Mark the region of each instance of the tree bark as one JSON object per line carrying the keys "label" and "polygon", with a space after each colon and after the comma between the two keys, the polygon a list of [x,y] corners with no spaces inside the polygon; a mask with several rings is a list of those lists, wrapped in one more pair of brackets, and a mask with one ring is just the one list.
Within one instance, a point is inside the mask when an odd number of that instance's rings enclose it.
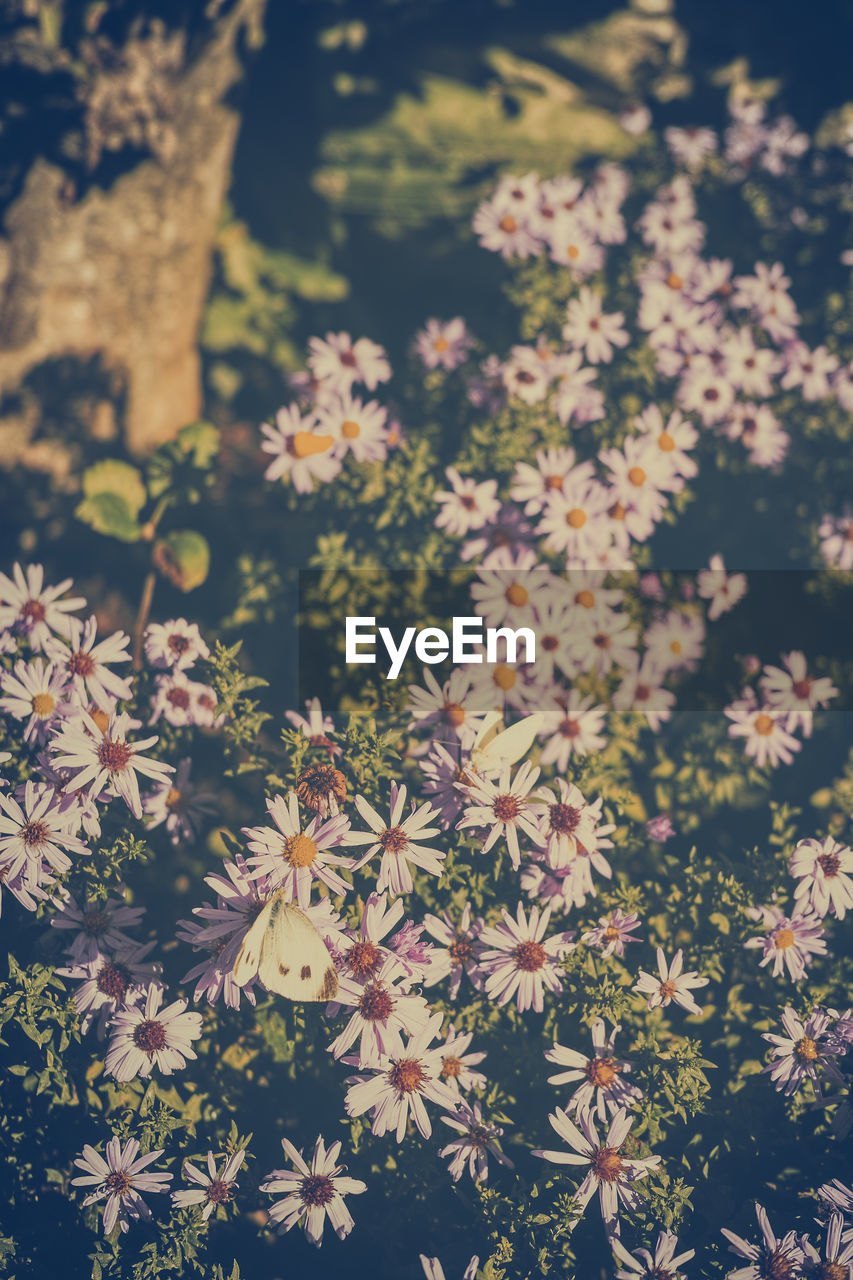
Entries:
{"label": "tree bark", "polygon": [[239,117],[224,97],[242,73],[239,45],[247,30],[258,38],[265,0],[239,0],[215,22],[204,46],[175,78],[169,104],[169,147],[137,164],[107,187],[91,185],[80,199],[69,198],[67,170],[41,156],[32,162],[19,193],[5,213],[0,240],[0,463],[9,466],[25,460],[40,422],[39,408],[20,390],[35,371],[60,358],[99,363],[121,394],[95,405],[95,434],[110,432],[109,415],[116,412],[129,452],[141,456],[201,414],[201,383],[197,335],[209,284],[213,240],[228,184]]}

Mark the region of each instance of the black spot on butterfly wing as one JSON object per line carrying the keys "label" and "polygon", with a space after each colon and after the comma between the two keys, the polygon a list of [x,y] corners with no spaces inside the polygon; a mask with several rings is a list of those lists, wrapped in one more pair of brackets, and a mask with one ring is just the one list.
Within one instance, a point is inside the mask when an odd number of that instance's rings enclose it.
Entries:
{"label": "black spot on butterfly wing", "polygon": [[289,967],[287,967],[279,963],[279,972],[284,978],[290,971]]}
{"label": "black spot on butterfly wing", "polygon": [[311,976],[311,966],[306,964],[302,966],[300,976],[303,981],[307,981]]}
{"label": "black spot on butterfly wing", "polygon": [[322,985],[317,998],[327,1000],[333,998],[338,989],[338,981],[337,974],[333,966],[329,966],[325,972]]}

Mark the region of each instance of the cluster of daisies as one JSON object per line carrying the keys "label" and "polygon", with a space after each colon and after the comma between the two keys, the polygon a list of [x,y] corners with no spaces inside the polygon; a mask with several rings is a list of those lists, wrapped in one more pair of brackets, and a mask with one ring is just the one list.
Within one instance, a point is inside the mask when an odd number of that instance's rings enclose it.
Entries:
{"label": "cluster of daisies", "polygon": [[[313,748],[292,792],[269,799],[267,824],[243,829],[245,849],[205,879],[214,896],[179,925],[179,935],[200,957],[181,982],[194,983],[194,1001],[255,1004],[257,978],[238,988],[231,973],[242,939],[273,891],[298,904],[324,939],[339,975],[339,988],[328,1008],[331,1056],[350,1068],[343,1107],[349,1117],[368,1115],[373,1133],[403,1140],[410,1123],[429,1140],[436,1115],[449,1131],[438,1152],[453,1179],[486,1180],[491,1162],[513,1168],[501,1145],[502,1128],[484,1110],[487,1079],[472,1032],[457,1032],[421,993],[444,983],[452,1003],[464,982],[500,1007],[514,1001],[519,1012],[543,1010],[546,993],[560,994],[562,959],[579,944],[620,958],[640,937],[640,916],[615,910],[580,935],[550,923],[595,895],[594,875],[609,877],[612,824],[603,821],[602,804],[559,775],[547,785],[530,759],[506,761],[481,735],[495,704],[496,684],[477,682],[474,666],[456,670],[442,686],[425,670],[426,687],[410,686],[408,708],[426,800],[410,801],[405,784],[393,782],[382,812],[361,795],[349,796],[334,725],[317,700],[287,718]],[[2,883],[28,910],[50,898],[53,926],[67,938],[62,975],[73,982],[82,1031],[106,1042],[104,1068],[118,1082],[180,1072],[195,1057],[203,1020],[182,998],[169,1001],[152,942],[133,935],[145,912],[118,895],[80,904],[61,883],[64,875],[99,835],[102,808],[122,801],[137,819],[170,825],[173,838],[190,839],[213,808],[212,798],[191,789],[188,758],[177,770],[148,753],[158,739],[133,736],[143,726],[121,707],[132,696],[131,680],[111,670],[130,656],[122,633],[98,642],[95,628],[73,616],[85,603],[66,594],[71,583],[46,588],[39,568],[0,578],[4,657],[2,709],[28,755],[29,780],[0,792],[0,866]],[[552,1163],[582,1167],[573,1202],[579,1215],[596,1194],[618,1264],[636,1270],[644,1253],[629,1254],[619,1238],[621,1209],[636,1205],[636,1185],[660,1160],[638,1154],[629,1134],[641,1091],[630,1082],[631,1063],[616,1054],[617,1032],[598,1019],[588,1053],[556,1043],[547,1053],[556,1086],[572,1085],[549,1120],[566,1147],[534,1152]],[[773,905],[754,910],[762,922],[762,963],[798,979],[813,956],[825,952],[822,919],[853,907],[853,852],[828,838],[801,841],[791,856],[795,909],[786,917]],[[321,1134],[309,1159],[284,1139],[289,1168],[272,1170],[260,1185],[272,1198],[268,1218],[283,1231],[300,1222],[311,1241],[321,1242],[326,1217],[341,1238],[353,1228],[345,1197],[367,1189],[340,1165],[340,1142],[327,1147]],[[469,902],[416,922],[404,914],[416,872],[441,877],[448,835],[456,827],[484,853],[507,857],[531,903],[477,917]],[[853,1036],[851,1016],[819,1008],[803,1023],[787,1008],[766,1071],[788,1095],[809,1079],[823,1102],[822,1081],[848,1091],[841,1061]],[[152,1167],[164,1150],[140,1155],[136,1141],[112,1138],[103,1156],[88,1145],[77,1162],[88,1203],[104,1201],[104,1232],[151,1216],[144,1195],[166,1191],[173,1175]],[[152,720],[166,688],[186,688],[193,665],[208,653],[196,626],[181,619],[148,628],[144,647],[149,671],[139,676]],[[173,1192],[174,1207],[208,1214],[233,1198],[245,1150],[208,1154],[206,1169],[185,1163],[186,1189]],[[693,994],[709,980],[658,948],[655,970],[637,969],[635,988],[650,1010],[674,1004],[693,1016],[702,1012]],[[520,608],[519,585],[490,570],[474,582],[475,606],[498,621],[497,600]],[[764,694],[809,734],[811,722],[777,668],[763,676]],[[342,914],[357,872],[371,862],[376,884],[356,919]],[[581,611],[615,610],[618,593],[586,574]],[[730,578],[714,567],[700,592],[717,610],[728,606]],[[665,814],[649,823],[649,838],[662,841],[673,833]],[[654,1256],[675,1258],[676,1238],[663,1233]],[[552,589],[557,576],[545,571],[536,590]],[[507,697],[502,706],[526,712],[531,704]],[[834,1122],[840,1132],[850,1120],[843,1105]],[[424,1258],[425,1274],[438,1274],[438,1260]],[[802,675],[796,661],[787,662],[789,676]]]}
{"label": "cluster of daisies", "polygon": [[[507,492],[498,494],[498,482],[446,469],[447,486],[436,491],[436,526],[462,543],[457,554],[498,566],[528,553],[575,568],[619,567],[630,564],[632,549],[646,543],[698,469],[697,446],[707,433],[739,444],[751,465],[779,471],[788,450],[792,393],[808,406],[835,403],[845,412],[853,411],[853,366],[823,344],[812,346],[800,335],[801,319],[783,263],[756,262],[751,271],[737,274],[733,261],[706,253],[707,227],[698,215],[697,190],[706,175],[739,182],[747,170],[782,176],[799,163],[811,144],[786,116],[769,121],[764,103],[738,89],[729,100],[732,118],[722,140],[711,129],[667,129],[665,140],[675,175],[635,208],[627,169],[602,162],[587,181],[574,174],[542,180],[534,173],[503,178],[474,216],[473,229],[483,247],[515,263],[543,258],[575,283],[559,333],[544,333],[533,344],[513,346],[507,357],[484,353],[461,317],[428,320],[411,345],[421,369],[457,375],[473,408],[491,416],[503,409],[544,406],[565,429],[567,443],[520,458]],[[267,479],[287,478],[300,494],[336,478],[348,453],[360,461],[381,461],[401,440],[401,425],[378,400],[365,398],[393,376],[386,350],[369,339],[331,332],[311,339],[306,371],[292,376],[295,400],[264,427],[262,449],[273,456]],[[661,387],[656,399],[633,419],[623,441],[584,458],[568,442],[572,429],[606,418],[611,380],[627,376],[640,358],[648,360]],[[826,514],[816,535],[828,566],[853,567],[853,511]],[[607,281],[628,276],[635,291],[628,310],[607,308]],[[629,115],[624,122],[635,133],[648,126]],[[658,401],[674,399],[674,411],[662,414]]]}

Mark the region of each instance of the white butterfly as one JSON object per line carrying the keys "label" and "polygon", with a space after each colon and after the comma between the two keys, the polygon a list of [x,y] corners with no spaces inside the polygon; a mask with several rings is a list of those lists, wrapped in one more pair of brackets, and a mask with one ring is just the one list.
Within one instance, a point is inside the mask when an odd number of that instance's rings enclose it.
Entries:
{"label": "white butterfly", "polygon": [[232,975],[238,986],[243,987],[256,975],[266,989],[295,1001],[325,1001],[333,998],[338,988],[337,975],[325,942],[304,912],[294,904],[285,900],[284,891],[279,888],[266,902],[245,936],[232,969]]}
{"label": "white butterfly", "polygon": [[544,718],[540,712],[524,718],[510,727],[499,732],[497,726],[503,721],[500,711],[494,710],[487,713],[478,731],[470,752],[470,762],[474,769],[481,773],[496,772],[514,763],[527,753],[535,740]]}

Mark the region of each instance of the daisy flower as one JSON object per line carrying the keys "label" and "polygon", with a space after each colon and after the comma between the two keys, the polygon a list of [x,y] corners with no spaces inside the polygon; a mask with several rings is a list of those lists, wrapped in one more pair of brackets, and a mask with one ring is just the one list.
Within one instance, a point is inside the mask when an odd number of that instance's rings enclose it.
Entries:
{"label": "daisy flower", "polygon": [[660,487],[679,493],[684,487],[685,479],[693,478],[698,472],[698,465],[690,455],[698,440],[698,433],[695,427],[682,416],[680,412],[674,411],[665,422],[658,406],[652,404],[634,419],[634,424],[644,435],[646,439],[654,444],[666,464],[658,482]]}
{"label": "daisy flower", "polygon": [[631,1210],[636,1208],[639,1198],[632,1184],[646,1177],[660,1162],[660,1155],[638,1159],[629,1159],[621,1154],[633,1122],[623,1108],[613,1115],[604,1140],[600,1141],[591,1114],[587,1111],[579,1112],[577,1127],[562,1109],[558,1108],[549,1118],[550,1125],[572,1150],[568,1151],[533,1150],[531,1154],[557,1164],[589,1165],[589,1170],[573,1196],[574,1202],[582,1212],[591,1198],[598,1192],[602,1218],[609,1235],[619,1234],[619,1205]]}
{"label": "daisy flower", "polygon": [[481,566],[477,572],[477,579],[471,585],[470,590],[475,612],[482,617],[487,626],[496,628],[508,624],[514,627],[532,626],[537,603],[547,597],[553,577],[539,561],[535,552],[527,547],[511,551],[507,548],[496,558],[494,567],[487,569]]}
{"label": "daisy flower", "polygon": [[108,1023],[118,1010],[137,1001],[144,996],[151,985],[159,983],[162,971],[160,965],[144,960],[156,943],[150,942],[116,951],[112,956],[99,955],[92,961],[56,969],[57,974],[82,983],[75,992],[75,1004],[80,1020],[81,1029],[84,1035],[97,1023],[98,1040],[103,1040]]}
{"label": "daisy flower", "polygon": [[519,211],[513,211],[502,202],[492,199],[480,205],[475,214],[472,225],[474,233],[478,236],[481,246],[487,250],[500,253],[503,258],[527,258],[539,248],[539,240],[531,230],[528,218]]}
{"label": "daisy flower", "polygon": [[764,934],[747,940],[743,945],[747,948],[760,948],[764,951],[759,967],[764,967],[773,961],[773,976],[777,977],[787,969],[790,980],[797,981],[802,979],[814,955],[824,955],[827,949],[821,917],[807,910],[787,916],[778,908],[771,906],[750,909],[749,914],[753,920],[761,921]]}
{"label": "daisy flower", "polygon": [[0,573],[0,630],[11,630],[15,635],[24,637],[34,652],[42,651],[53,634],[68,636],[70,629],[67,615],[85,606],[84,597],[60,599],[72,584],[72,579],[65,579],[55,587],[44,587],[44,568],[39,565],[28,565],[25,570],[18,562],[14,564],[12,578]]}
{"label": "daisy flower", "polygon": [[801,907],[807,907],[820,916],[831,914],[842,920],[849,909],[853,909],[853,879],[849,873],[853,873],[853,850],[829,837],[821,841],[811,838],[800,841],[794,849],[789,866],[790,872],[798,881],[794,895]]}
{"label": "daisy flower", "polygon": [[818,707],[824,707],[839,693],[828,677],[813,677],[809,675],[805,655],[799,651],[793,651],[782,658],[783,668],[767,665],[759,682],[767,702],[775,711],[787,714],[786,730],[792,733],[800,726],[805,737],[811,736],[814,710]]}
{"label": "daisy flower", "polygon": [[837,1212],[832,1214],[827,1225],[823,1253],[805,1237],[801,1239],[808,1273],[823,1280],[849,1280],[853,1271],[853,1238],[848,1238],[847,1242],[843,1244],[844,1222],[842,1214]]}
{"label": "daisy flower", "polygon": [[442,1046],[430,1045],[440,1031],[443,1014],[437,1013],[431,1017],[420,1032],[395,1056],[383,1056],[371,1070],[371,1074],[351,1077],[345,1103],[347,1114],[352,1117],[370,1112],[373,1134],[379,1136],[395,1130],[397,1142],[402,1143],[410,1116],[422,1137],[429,1138],[433,1129],[424,1101],[430,1101],[450,1111],[456,1111],[459,1094],[441,1079]]}
{"label": "daisy flower", "polygon": [[542,749],[540,760],[543,767],[553,763],[558,774],[567,772],[570,757],[574,755],[582,756],[602,749],[606,744],[606,739],[601,733],[607,713],[604,705],[593,705],[593,694],[582,696],[573,688],[563,704],[552,710],[545,710],[539,736],[548,739]]}
{"label": "daisy flower", "polygon": [[45,652],[55,667],[62,672],[78,702],[84,706],[92,701],[101,709],[109,711],[116,700],[131,698],[132,682],[112,672],[107,664],[131,661],[131,654],[126,651],[130,639],[123,631],[116,632],[97,643],[97,619],[91,616],[85,623],[75,617],[67,619],[67,642],[52,637],[46,642]]}
{"label": "daisy flower", "polygon": [[701,988],[708,984],[709,978],[698,976],[698,970],[682,974],[683,952],[678,948],[669,966],[666,961],[663,949],[658,946],[657,953],[658,975],[652,975],[643,970],[639,970],[639,979],[633,989],[640,994],[648,995],[648,1008],[666,1007],[673,1001],[691,1014],[700,1015],[702,1010],[690,993],[692,989]]}
{"label": "daisy flower", "polygon": [[195,710],[193,703],[193,693],[194,683],[179,669],[156,676],[155,680],[148,723],[153,726],[161,717],[173,727],[186,727],[196,723]]}
{"label": "daisy flower", "polygon": [[444,1045],[441,1050],[442,1062],[440,1076],[455,1093],[485,1088],[487,1081],[485,1074],[473,1069],[487,1057],[484,1051],[472,1053],[467,1052],[473,1038],[473,1032],[456,1033],[451,1023]]}
{"label": "daisy flower", "polygon": [[501,1151],[499,1140],[504,1130],[500,1126],[483,1120],[481,1103],[476,1100],[472,1103],[460,1102],[458,1109],[452,1116],[440,1116],[441,1121],[460,1135],[438,1151],[439,1158],[451,1157],[448,1168],[454,1182],[458,1182],[467,1168],[471,1180],[481,1182],[488,1180],[488,1156],[490,1155],[506,1168],[514,1168],[513,1162]]}
{"label": "daisy flower", "polygon": [[729,1242],[730,1251],[745,1260],[746,1264],[729,1273],[728,1280],[758,1280],[771,1275],[792,1276],[797,1274],[804,1257],[800,1239],[795,1231],[791,1230],[781,1239],[777,1238],[770,1225],[768,1217],[763,1207],[756,1203],[755,1210],[762,1239],[760,1244],[751,1243],[724,1227],[721,1232]]}
{"label": "daisy flower", "polygon": [[341,1150],[341,1141],[336,1141],[326,1149],[323,1137],[319,1134],[309,1164],[288,1139],[282,1138],[282,1148],[293,1169],[273,1169],[260,1186],[260,1190],[271,1195],[284,1192],[283,1198],[275,1201],[269,1208],[269,1220],[277,1226],[281,1235],[301,1221],[306,1237],[314,1245],[320,1247],[327,1217],[338,1238],[343,1239],[353,1230],[354,1221],[344,1201],[344,1196],[360,1194],[367,1190],[366,1183],[345,1175],[345,1167],[337,1163]]}
{"label": "daisy flower", "polygon": [[462,317],[457,316],[446,323],[434,318],[428,319],[423,330],[416,334],[413,345],[415,353],[427,369],[440,368],[445,371],[452,371],[465,361],[474,342]]}
{"label": "daisy flower", "polygon": [[820,1093],[816,1070],[828,1059],[842,1050],[842,1045],[831,1035],[831,1017],[825,1010],[817,1009],[803,1022],[789,1005],[782,1013],[782,1025],[786,1034],[782,1036],[771,1033],[763,1033],[762,1038],[772,1045],[772,1060],[761,1071],[770,1075],[777,1090],[789,1096],[798,1090],[807,1078],[812,1081],[816,1093]]}
{"label": "daisy flower", "polygon": [[630,1254],[618,1237],[612,1237],[610,1241],[615,1260],[622,1264],[622,1269],[615,1271],[615,1280],[686,1280],[680,1266],[694,1256],[695,1250],[687,1250],[677,1254],[678,1236],[666,1229],[659,1232],[654,1254],[644,1248],[639,1248]]}
{"label": "daisy flower", "polygon": [[608,547],[611,536],[606,519],[610,501],[608,490],[599,481],[573,475],[567,481],[562,491],[550,493],[539,523],[537,532],[545,538],[545,550],[565,554],[569,567],[586,567],[592,565],[596,556]]}
{"label": "daisy flower", "polygon": [[161,623],[151,623],[145,631],[144,644],[145,656],[148,663],[158,669],[186,670],[194,665],[197,660],[209,658],[209,648],[202,638],[197,624],[188,622],[184,617]]}
{"label": "daisy flower", "polygon": [[308,740],[312,746],[328,746],[327,737],[335,732],[334,722],[331,716],[324,714],[321,703],[318,697],[305,701],[306,712],[305,716],[291,710],[285,711],[285,717],[293,727],[301,732]]}
{"label": "daisy flower", "polygon": [[317,430],[314,415],[303,418],[296,404],[279,408],[274,425],[265,422],[261,426],[262,435],[261,450],[274,458],[265,471],[265,479],[271,482],[287,477],[298,494],[313,493],[315,480],[327,484],[339,474],[342,465],[339,453],[335,448],[335,437],[330,433]]}
{"label": "daisy flower", "polygon": [[426,689],[416,685],[409,685],[407,711],[411,718],[408,728],[435,726],[435,738],[441,740],[443,735],[450,735],[463,741],[469,747],[485,713],[489,709],[488,700],[482,693],[476,694],[472,691],[470,674],[462,668],[456,668],[444,684],[440,685],[431,671],[425,666],[423,673]]}
{"label": "daisy flower", "polygon": [[818,529],[818,537],[821,542],[821,553],[827,565],[846,571],[853,568],[853,513],[848,508],[842,516],[825,515],[822,520]]}
{"label": "daisy flower", "polygon": [[190,1045],[202,1035],[202,1018],[199,1013],[186,1012],[187,1002],[181,998],[161,1010],[163,991],[159,985],[152,985],[147,993],[144,1005],[120,1010],[113,1019],[111,1036],[105,1064],[107,1072],[122,1084],[138,1076],[146,1080],[155,1067],[165,1076],[184,1068],[187,1060],[197,1056]]}
{"label": "daisy flower", "polygon": [[479,917],[472,919],[471,904],[467,900],[457,924],[447,910],[443,911],[441,917],[431,914],[425,915],[423,923],[427,931],[441,945],[433,948],[431,965],[425,980],[425,985],[430,986],[449,977],[448,999],[452,1002],[456,1001],[463,974],[467,975],[476,990],[483,990],[483,981],[478,962],[480,947],[479,940],[483,927],[483,920]]}
{"label": "daisy flower", "polygon": [[84,964],[96,960],[102,953],[113,953],[137,946],[136,940],[124,932],[124,928],[137,926],[144,915],[144,908],[128,906],[122,897],[108,896],[102,901],[87,901],[81,906],[71,894],[67,893],[61,908],[50,920],[50,927],[74,932],[74,936],[66,947],[66,952],[75,962]]}
{"label": "daisy flower", "polygon": [[74,1164],[85,1172],[71,1180],[72,1185],[94,1188],[83,1202],[83,1207],[104,1200],[103,1233],[110,1235],[117,1221],[122,1232],[128,1232],[131,1221],[150,1221],[151,1213],[141,1194],[165,1193],[173,1175],[165,1172],[142,1172],[163,1154],[165,1149],[159,1149],[140,1156],[138,1140],[128,1139],[123,1149],[118,1138],[113,1136],[107,1144],[105,1156],[101,1156],[89,1143],[84,1146],[82,1156],[74,1160]]}
{"label": "daisy flower", "polygon": [[683,670],[692,671],[703,657],[706,628],[703,618],[697,614],[688,615],[678,610],[672,610],[664,617],[652,623],[647,629],[643,637],[646,648],[646,658],[662,672],[673,670]]}
{"label": "daisy flower", "polygon": [[626,663],[626,671],[620,684],[613,696],[613,710],[621,712],[632,711],[642,716],[651,730],[656,733],[664,723],[670,719],[676,700],[675,694],[661,686],[662,675],[647,657],[641,663],[634,654],[632,659]]}
{"label": "daisy flower", "polygon": [[360,983],[365,983],[378,974],[389,957],[395,957],[400,965],[405,968],[403,961],[382,942],[400,922],[404,912],[404,905],[400,897],[389,904],[387,894],[374,892],[369,895],[364,908],[358,933],[344,938],[341,944],[342,950],[340,958],[336,961],[340,976],[348,975]]}
{"label": "daisy flower", "polygon": [[450,490],[436,490],[433,497],[442,507],[435,519],[436,526],[447,531],[450,536],[462,537],[474,530],[479,529],[498,515],[501,505],[497,497],[497,480],[478,481],[472,477],[462,477],[455,467],[446,467],[445,473],[451,485]]}
{"label": "daisy flower", "polygon": [[482,852],[487,853],[501,836],[506,840],[511,856],[513,868],[518,868],[520,860],[519,832],[525,836],[537,846],[542,844],[544,839],[540,827],[540,805],[531,803],[528,796],[539,776],[540,770],[525,761],[512,780],[509,766],[504,768],[497,780],[477,775],[467,784],[460,784],[472,803],[465,808],[462,819],[456,824],[458,829],[474,828],[488,831],[482,846]]}
{"label": "daisy flower", "polygon": [[429,1016],[429,1007],[423,996],[406,993],[409,976],[401,972],[396,956],[391,955],[377,972],[362,983],[345,978],[341,979],[334,1003],[351,1014],[346,1026],[328,1048],[335,1058],[341,1058],[358,1039],[358,1067],[375,1066],[385,1056],[399,1056],[403,1050],[402,1032],[411,1037],[422,1030]]}
{"label": "daisy flower", "polygon": [[589,478],[593,475],[594,469],[592,462],[577,464],[576,452],[571,448],[563,446],[538,450],[534,456],[534,462],[516,461],[510,495],[514,502],[524,505],[525,515],[538,515],[545,506],[550,495],[556,492],[563,492],[570,477],[580,471]]}
{"label": "daisy flower", "polygon": [[790,764],[802,744],[785,729],[788,716],[768,703],[759,704],[752,690],[744,691],[744,696],[724,708],[725,715],[733,722],[728,729],[729,737],[743,737],[745,754],[754,760],[759,769],[769,764],[773,769],[781,763]]}
{"label": "daisy flower", "polygon": [[529,918],[519,902],[515,919],[506,908],[502,909],[503,923],[483,930],[480,940],[483,950],[480,957],[481,966],[486,976],[485,993],[501,1007],[516,996],[518,1012],[522,1013],[531,1008],[540,1013],[544,1009],[543,994],[545,987],[558,995],[563,989],[559,978],[560,961],[573,947],[574,932],[570,931],[555,934],[543,942],[551,914],[550,907],[540,914],[538,907],[532,907]]}
{"label": "daisy flower", "polygon": [[667,146],[676,162],[683,165],[693,173],[701,169],[707,156],[715,154],[718,146],[718,137],[712,129],[705,127],[695,127],[679,128],[671,125],[664,130],[664,136]]}
{"label": "daisy flower", "polygon": [[545,1053],[546,1061],[567,1069],[548,1077],[548,1083],[555,1085],[580,1082],[571,1097],[568,1111],[594,1111],[602,1122],[606,1122],[608,1109],[611,1113],[630,1106],[642,1097],[641,1091],[624,1080],[622,1076],[632,1070],[629,1061],[617,1059],[613,1053],[615,1038],[621,1028],[619,1024],[613,1026],[608,1037],[604,1020],[597,1016],[591,1025],[593,1052],[591,1057],[557,1043]]}
{"label": "daisy flower", "polygon": [[49,745],[55,767],[69,770],[70,780],[76,789],[88,786],[90,795],[98,795],[106,785],[111,793],[123,799],[135,818],[142,819],[142,810],[137,774],[157,781],[174,772],[173,766],[140,754],[160,740],[155,735],[136,742],[128,742],[127,731],[136,724],[127,713],[112,713],[103,731],[87,712],[81,711],[74,720],[63,725]]}
{"label": "daisy flower", "polygon": [[335,451],[341,458],[350,452],[357,462],[371,462],[384,460],[387,454],[388,441],[387,410],[376,401],[364,402],[348,393],[318,405],[316,412],[316,428],[321,437],[330,433],[335,442]]}
{"label": "daisy flower", "polygon": [[[438,1258],[434,1257],[430,1258],[420,1253],[419,1258],[423,1271],[426,1280],[446,1280],[445,1272]],[[461,1280],[476,1280],[477,1273],[479,1268],[479,1256],[473,1256],[466,1267]]]}
{"label": "daisy flower", "polygon": [[629,341],[629,335],[623,326],[624,316],[622,312],[603,314],[602,298],[588,287],[583,285],[576,297],[570,300],[567,307],[567,319],[562,330],[562,336],[570,347],[576,350],[582,350],[586,359],[590,364],[607,363],[613,359],[613,347],[625,347]]}
{"label": "daisy flower", "polygon": [[205,821],[218,811],[218,799],[211,793],[200,791],[190,781],[192,762],[191,757],[185,757],[179,762],[174,776],[156,784],[142,799],[143,811],[149,829],[153,830],[165,823],[173,845],[183,843],[194,843]]}
{"label": "daisy flower", "polygon": [[348,393],[355,383],[361,383],[371,391],[391,377],[391,369],[384,348],[364,336],[354,343],[347,332],[327,332],[325,340],[314,336],[309,341],[308,367],[316,380],[322,384],[323,390],[340,394]]}
{"label": "daisy flower", "polygon": [[641,941],[638,937],[633,936],[633,931],[639,927],[639,917],[636,912],[624,913],[619,909],[615,909],[611,914],[600,918],[598,927],[581,934],[581,942],[599,948],[604,958],[613,954],[623,958],[626,944]]}
{"label": "daisy flower", "polygon": [[62,669],[44,661],[39,657],[28,663],[18,659],[12,671],[0,671],[0,687],[4,695],[0,698],[0,709],[15,720],[26,720],[23,735],[24,742],[44,742],[50,729],[54,726],[66,703],[67,675]]}
{"label": "daisy flower", "polygon": [[593,843],[597,826],[601,815],[602,799],[589,804],[578,787],[558,777],[555,781],[556,793],[547,788],[541,789],[534,798],[544,803],[543,820],[540,830],[543,837],[548,865],[553,868],[565,867],[577,854],[579,844],[587,847]]}
{"label": "daisy flower", "polygon": [[716,554],[711,557],[708,569],[700,571],[697,576],[697,590],[700,597],[709,601],[708,618],[713,621],[729,611],[747,594],[747,580],[745,574],[727,574],[722,555]]}
{"label": "daisy flower", "polygon": [[340,814],[323,819],[317,814],[306,824],[301,823],[297,794],[291,790],[286,799],[279,795],[266,801],[267,810],[275,825],[276,831],[269,827],[242,828],[242,833],[253,856],[249,861],[255,867],[254,876],[266,879],[267,888],[282,888],[303,910],[310,904],[311,890],[315,877],[335,893],[346,894],[351,886],[336,873],[334,866],[353,867],[352,859],[330,851],[342,844],[349,827],[348,816]]}
{"label": "daisy flower", "polygon": [[449,827],[458,816],[463,806],[463,801],[456,783],[470,781],[464,767],[445,748],[441,743],[433,741],[428,754],[418,760],[423,777],[422,789],[425,794],[437,808],[437,812],[443,828]]}
{"label": "daisy flower", "polygon": [[426,802],[416,809],[413,802],[411,812],[404,818],[407,788],[392,781],[390,796],[390,817],[387,823],[361,795],[354,800],[358,812],[371,829],[368,833],[348,831],[343,840],[348,845],[369,845],[367,852],[355,865],[360,869],[377,851],[382,850],[380,868],[376,889],[380,893],[387,889],[394,895],[412,893],[413,886],[410,863],[436,876],[442,875],[442,863],[447,853],[429,848],[419,842],[434,837],[440,833],[440,828],[426,825],[438,815],[432,805]]}
{"label": "daisy flower", "polygon": [[188,1160],[184,1161],[182,1171],[185,1179],[195,1185],[194,1189],[173,1192],[171,1198],[175,1209],[186,1209],[197,1205],[204,1204],[200,1219],[205,1222],[218,1207],[231,1201],[237,1186],[235,1175],[244,1162],[246,1151],[241,1149],[226,1157],[221,1173],[217,1173],[215,1156],[211,1150],[207,1155],[207,1171],[200,1170]]}
{"label": "daisy flower", "polygon": [[69,831],[69,804],[49,786],[37,788],[33,781],[27,781],[21,803],[11,796],[0,795],[0,861],[11,875],[26,867],[27,879],[36,885],[47,869],[61,875],[72,866],[68,852],[78,855],[89,854],[87,846]]}

